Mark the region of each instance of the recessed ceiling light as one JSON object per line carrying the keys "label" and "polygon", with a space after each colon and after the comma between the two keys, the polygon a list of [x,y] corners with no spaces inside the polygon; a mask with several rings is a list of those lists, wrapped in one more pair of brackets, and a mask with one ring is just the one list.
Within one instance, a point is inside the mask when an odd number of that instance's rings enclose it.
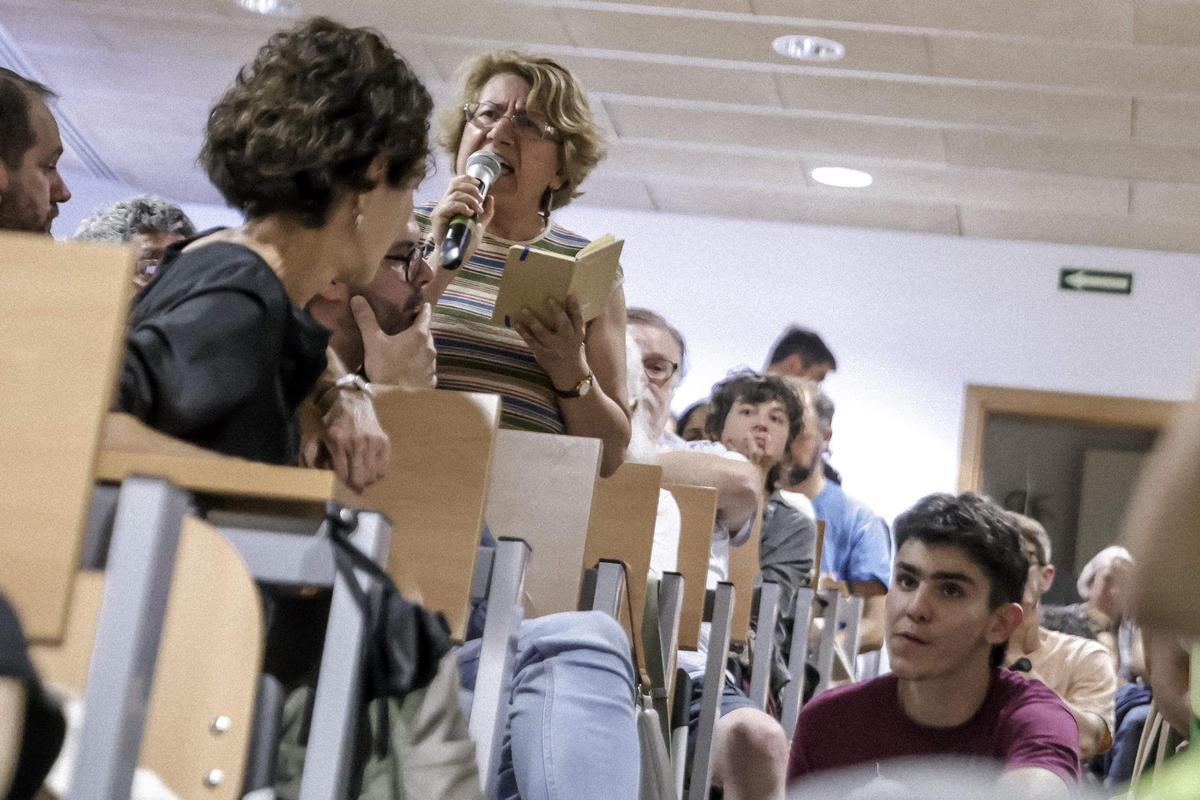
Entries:
{"label": "recessed ceiling light", "polygon": [[265,15],[289,17],[298,17],[303,12],[298,1],[294,0],[236,0],[238,6],[249,11]]}
{"label": "recessed ceiling light", "polygon": [[842,167],[818,167],[811,170],[810,175],[813,180],[825,185],[841,188],[864,188],[870,186],[874,180],[871,174],[863,171]]}
{"label": "recessed ceiling light", "polygon": [[782,55],[804,61],[836,61],[845,57],[845,46],[839,42],[826,38],[807,35],[785,35],[775,39],[772,46],[776,52]]}

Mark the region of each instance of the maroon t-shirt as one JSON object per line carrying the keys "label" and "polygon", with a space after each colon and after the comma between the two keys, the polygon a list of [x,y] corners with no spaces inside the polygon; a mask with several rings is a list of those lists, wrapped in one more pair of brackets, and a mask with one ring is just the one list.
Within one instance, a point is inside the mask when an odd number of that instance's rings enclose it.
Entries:
{"label": "maroon t-shirt", "polygon": [[1078,725],[1058,696],[1041,682],[999,667],[981,707],[967,723],[949,728],[926,727],[911,720],[898,702],[898,677],[890,675],[828,691],[812,700],[803,710],[792,745],[788,780],[816,772],[895,759],[945,754],[984,759],[1002,764],[1004,768],[1037,767],[1047,769],[1071,784],[1078,782],[1080,769]]}

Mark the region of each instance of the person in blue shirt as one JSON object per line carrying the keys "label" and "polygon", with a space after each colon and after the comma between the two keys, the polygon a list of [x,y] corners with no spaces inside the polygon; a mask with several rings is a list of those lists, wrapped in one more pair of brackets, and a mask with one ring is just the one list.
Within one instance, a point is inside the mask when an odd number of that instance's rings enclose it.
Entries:
{"label": "person in blue shirt", "polygon": [[805,397],[805,405],[813,408],[815,420],[810,435],[798,437],[791,446],[791,467],[785,472],[782,482],[785,489],[803,494],[812,500],[816,518],[825,522],[825,532],[820,571],[845,582],[851,593],[864,598],[863,618],[860,627],[860,650],[864,652],[877,650],[882,646],[884,597],[889,588],[892,557],[891,535],[887,523],[862,502],[848,495],[840,485],[828,479],[822,468],[824,455],[832,434],[833,403],[815,382],[790,378]]}

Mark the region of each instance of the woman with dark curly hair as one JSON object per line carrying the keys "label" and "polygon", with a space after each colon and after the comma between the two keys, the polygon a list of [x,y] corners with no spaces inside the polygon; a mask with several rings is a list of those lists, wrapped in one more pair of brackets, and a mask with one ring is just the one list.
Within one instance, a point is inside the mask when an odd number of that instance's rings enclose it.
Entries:
{"label": "woman with dark curly hair", "polygon": [[155,278],[140,297],[132,313],[117,405],[160,431],[215,451],[278,464],[295,464],[299,452],[295,410],[326,366],[327,334],[303,307],[334,279],[365,286],[412,215],[414,189],[424,175],[432,100],[419,79],[378,33],[316,17],[271,37],[210,112],[201,159],[215,187],[247,220],[237,228],[206,231],[169,249]]}
{"label": "woman with dark curly hair", "polygon": [[[440,202],[417,210],[423,236],[435,247],[430,263],[441,265],[440,249],[453,215],[477,216],[479,248],[455,271],[442,268],[424,294],[435,306],[432,326],[438,350],[438,388],[493,392],[502,396],[502,427],[599,438],[604,442],[602,474],[609,475],[621,465],[631,435],[625,398],[625,299],[619,277],[611,289],[605,311],[586,325],[575,301],[524,310],[511,329],[489,325],[509,246],[516,244],[572,256],[588,244],[588,240],[556,224],[550,216],[580,194],[580,185],[604,155],[602,133],[592,117],[583,88],[570,72],[551,59],[512,51],[486,53],[466,65],[461,101],[447,110],[441,122],[442,140],[457,170]],[[503,166],[485,204],[475,180],[465,174],[467,159],[483,148],[491,151]]]}

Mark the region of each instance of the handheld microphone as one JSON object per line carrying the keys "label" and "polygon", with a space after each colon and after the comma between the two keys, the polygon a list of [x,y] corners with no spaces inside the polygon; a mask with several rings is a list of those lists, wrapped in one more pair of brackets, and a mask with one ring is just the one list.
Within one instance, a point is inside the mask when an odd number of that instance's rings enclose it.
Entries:
{"label": "handheld microphone", "polygon": [[[442,244],[442,252],[441,267],[450,270],[455,270],[460,266],[467,251],[476,228],[476,221],[473,216],[458,214],[451,219],[446,237]],[[501,173],[501,163],[491,151],[479,150],[468,157],[465,173],[479,183],[481,192],[485,199],[491,186]]]}

